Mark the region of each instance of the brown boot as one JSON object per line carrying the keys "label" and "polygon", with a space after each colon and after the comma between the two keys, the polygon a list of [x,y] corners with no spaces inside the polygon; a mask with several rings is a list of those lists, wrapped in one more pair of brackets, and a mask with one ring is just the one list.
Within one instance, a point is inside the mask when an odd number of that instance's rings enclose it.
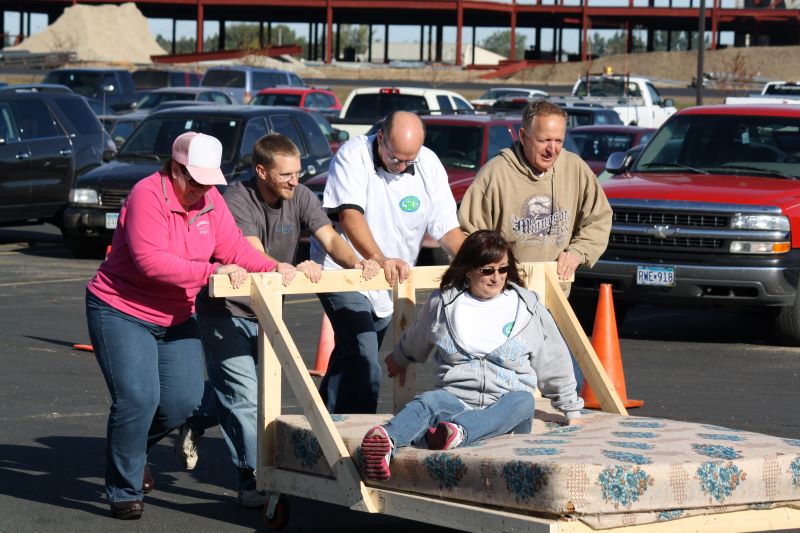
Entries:
{"label": "brown boot", "polygon": [[145,494],[149,493],[154,489],[155,483],[150,471],[148,463],[146,463],[144,467],[144,471],[142,485],[142,492]]}
{"label": "brown boot", "polygon": [[139,519],[142,515],[144,506],[142,501],[136,500],[132,501],[113,502],[110,505],[111,512],[113,517],[122,520],[130,520]]}

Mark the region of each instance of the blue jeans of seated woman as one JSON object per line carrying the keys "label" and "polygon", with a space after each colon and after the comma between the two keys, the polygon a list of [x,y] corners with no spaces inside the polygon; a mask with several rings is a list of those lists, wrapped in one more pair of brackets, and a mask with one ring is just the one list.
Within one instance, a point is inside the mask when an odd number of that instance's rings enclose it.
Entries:
{"label": "blue jeans of seated woman", "polygon": [[535,404],[533,395],[526,391],[513,391],[505,394],[493,404],[482,409],[469,409],[455,395],[442,389],[421,393],[412,400],[384,426],[396,449],[420,442],[424,437],[429,427],[434,427],[440,422],[450,422],[461,426],[464,431],[464,440],[462,446],[484,439],[509,433],[530,433]]}
{"label": "blue jeans of seated woman", "polygon": [[182,423],[200,401],[203,390],[203,358],[198,326],[194,317],[180,324],[164,327],[135,318],[110,306],[87,291],[86,308],[88,327],[93,348],[111,397],[111,406],[107,427],[105,483],[108,501],[118,502],[142,499],[141,487],[147,452],[154,444]]}

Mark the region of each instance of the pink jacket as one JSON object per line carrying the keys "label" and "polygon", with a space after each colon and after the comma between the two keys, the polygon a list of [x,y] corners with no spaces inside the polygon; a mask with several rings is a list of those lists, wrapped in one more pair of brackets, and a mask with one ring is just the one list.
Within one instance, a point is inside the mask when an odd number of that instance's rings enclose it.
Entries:
{"label": "pink jacket", "polygon": [[139,181],[133,188],[121,210],[119,220],[112,241],[112,252],[89,283],[88,290],[113,307],[134,317],[162,326],[168,326],[185,322],[194,311],[195,297],[219,265],[235,263],[251,272],[273,271],[277,265],[250,245],[238,228],[222,196],[216,188],[210,189],[201,200],[187,211],[178,202],[170,178],[157,172]]}

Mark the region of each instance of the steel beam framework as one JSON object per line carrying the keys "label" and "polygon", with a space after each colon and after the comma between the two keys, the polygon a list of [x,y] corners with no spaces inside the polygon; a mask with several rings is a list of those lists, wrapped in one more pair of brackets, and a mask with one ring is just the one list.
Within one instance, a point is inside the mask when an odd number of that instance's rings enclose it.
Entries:
{"label": "steel beam framework", "polygon": [[[542,28],[552,28],[554,32],[554,54],[559,60],[563,29],[580,30],[580,59],[586,59],[589,54],[589,31],[598,29],[643,30],[650,36],[658,30],[692,32],[699,27],[699,0],[690,0],[692,7],[672,7],[672,0],[647,0],[647,6],[635,5],[634,0],[620,0],[620,6],[594,6],[592,0],[507,0],[503,1],[451,0],[135,0],[136,5],[146,17],[196,21],[197,52],[203,52],[203,22],[207,20],[282,23],[309,23],[309,42],[319,46],[318,25],[322,26],[323,60],[329,64],[333,58],[334,24],[383,25],[388,34],[388,25],[419,25],[423,35],[425,26],[429,26],[429,46],[433,26],[437,28],[436,59],[441,60],[441,28],[448,25],[456,28],[456,65],[462,65],[462,34],[465,27],[483,27],[508,27],[511,33],[509,59],[516,57],[515,36],[518,28],[534,28],[538,40]],[[800,44],[800,9],[783,9],[781,0],[773,0],[763,7],[722,8],[720,0],[710,0],[705,13],[705,27],[711,34],[711,48],[717,48],[719,32],[732,31],[739,35],[769,36],[770,44]],[[3,10],[28,13],[45,13],[52,22],[70,5],[120,3],[127,0],[0,0],[0,21]],[[740,0],[746,6],[758,4],[760,0]],[[648,47],[652,46],[652,39],[648,37]],[[20,34],[25,31],[21,21]],[[633,41],[628,38],[629,49]]]}

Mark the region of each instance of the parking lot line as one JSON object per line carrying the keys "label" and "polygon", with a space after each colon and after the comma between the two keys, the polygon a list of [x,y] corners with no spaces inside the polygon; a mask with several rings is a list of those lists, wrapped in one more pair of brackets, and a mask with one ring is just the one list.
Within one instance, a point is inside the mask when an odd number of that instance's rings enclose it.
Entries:
{"label": "parking lot line", "polygon": [[54,279],[31,281],[12,282],[6,283],[0,283],[0,287],[20,286],[25,285],[48,284],[66,282],[83,281],[87,281],[91,278],[85,277],[78,278],[70,278]]}

